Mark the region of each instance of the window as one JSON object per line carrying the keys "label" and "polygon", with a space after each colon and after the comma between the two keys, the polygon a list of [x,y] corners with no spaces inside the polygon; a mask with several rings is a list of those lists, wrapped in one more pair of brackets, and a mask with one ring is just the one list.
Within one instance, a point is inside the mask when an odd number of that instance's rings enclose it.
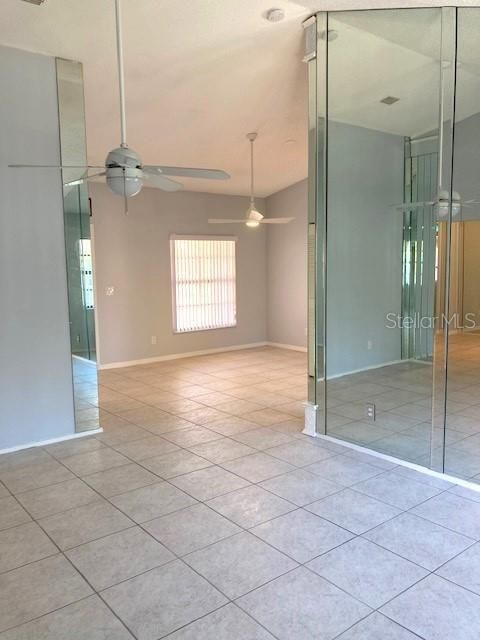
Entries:
{"label": "window", "polygon": [[85,309],[94,309],[94,297],[93,274],[93,269],[91,245],[91,239],[79,239],[79,251],[80,269],[82,292],[82,301]]}
{"label": "window", "polygon": [[171,241],[172,284],[173,300],[173,324],[175,332],[186,332],[236,326],[236,239],[231,237],[210,237],[172,236]]}

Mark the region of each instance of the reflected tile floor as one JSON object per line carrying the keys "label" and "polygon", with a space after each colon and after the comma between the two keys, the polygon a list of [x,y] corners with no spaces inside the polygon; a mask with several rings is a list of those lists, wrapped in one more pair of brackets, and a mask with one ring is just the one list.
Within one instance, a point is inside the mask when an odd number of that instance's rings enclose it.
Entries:
{"label": "reflected tile floor", "polygon": [[[330,435],[390,455],[422,465],[429,464],[431,443],[432,389],[432,365],[424,362],[405,361],[400,363],[347,375],[328,381],[328,397],[329,413],[327,422]],[[449,373],[448,380],[445,473],[480,483],[480,332],[452,335],[449,341]],[[366,402],[376,406],[376,418],[373,422],[366,418]]]}
{"label": "reflected tile floor", "polygon": [[[0,640],[212,640],[477,640],[480,636],[480,585],[475,576],[480,565],[480,494],[331,442],[302,436],[301,408],[305,397],[305,354],[268,348],[263,348],[101,372],[100,409],[104,433],[61,444],[0,456]],[[362,387],[363,392],[379,391],[372,381]],[[85,397],[92,401],[90,384],[85,379]],[[386,405],[395,402],[393,393],[385,397]],[[383,428],[393,425],[387,415]],[[355,416],[341,426],[355,423]]]}

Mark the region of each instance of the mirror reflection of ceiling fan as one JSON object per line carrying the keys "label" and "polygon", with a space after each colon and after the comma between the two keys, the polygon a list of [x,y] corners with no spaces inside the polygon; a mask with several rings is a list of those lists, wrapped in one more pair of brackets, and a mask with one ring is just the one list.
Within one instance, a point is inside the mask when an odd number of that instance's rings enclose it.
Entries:
{"label": "mirror reflection of ceiling fan", "polygon": [[[434,205],[436,218],[442,220],[448,219],[450,207],[450,200],[449,191],[440,189],[436,200],[412,202],[403,203],[399,205],[395,205],[395,209],[406,212],[411,211]],[[470,200],[462,201],[460,194],[456,191],[452,191],[451,207],[452,209],[452,218],[457,218],[459,217],[463,207],[470,207],[473,205],[480,205],[480,201]]]}
{"label": "mirror reflection of ceiling fan", "polygon": [[[127,198],[134,196],[140,192],[145,181],[149,185],[158,187],[166,191],[177,191],[183,189],[183,185],[175,180],[171,180],[169,176],[192,178],[222,180],[231,178],[226,172],[219,170],[153,165],[143,165],[140,156],[128,146],[126,139],[126,117],[123,44],[121,24],[121,11],[120,0],[115,0],[115,17],[120,109],[121,142],[119,147],[114,149],[108,153],[104,166],[39,165],[25,164],[10,164],[11,168],[49,168],[66,170],[71,169],[83,169],[84,171],[80,178],[64,183],[64,187],[81,184],[91,179],[105,176],[107,184],[114,193],[125,198],[125,212],[127,213]],[[89,170],[97,170],[97,173],[89,174]]]}
{"label": "mirror reflection of ceiling fan", "polygon": [[250,157],[251,161],[250,184],[250,203],[246,213],[246,217],[242,219],[210,219],[207,221],[211,224],[244,224],[248,227],[254,228],[259,226],[261,224],[286,224],[295,219],[293,217],[277,218],[265,218],[258,210],[255,203],[254,188],[254,143],[258,135],[256,132],[251,132],[246,136],[250,143]]}

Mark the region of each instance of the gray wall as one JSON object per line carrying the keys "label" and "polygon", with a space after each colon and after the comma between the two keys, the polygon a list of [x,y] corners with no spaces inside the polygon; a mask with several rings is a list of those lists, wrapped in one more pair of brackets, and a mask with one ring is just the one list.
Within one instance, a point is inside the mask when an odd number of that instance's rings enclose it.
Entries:
{"label": "gray wall", "polygon": [[46,164],[59,162],[59,137],[54,59],[0,46],[0,84],[2,95],[0,102],[1,143],[0,148],[0,407],[0,450],[73,434],[74,424],[64,245],[62,192],[59,172],[50,170],[14,170],[7,167],[9,163],[29,162]]}
{"label": "gray wall", "polygon": [[[209,349],[261,342],[266,341],[266,232],[265,228],[249,229],[244,225],[208,225],[207,218],[243,218],[248,205],[248,198],[188,192],[170,193],[145,187],[140,194],[129,201],[129,216],[124,216],[122,199],[112,194],[103,183],[90,184],[93,211],[98,323],[99,360],[101,365]],[[174,234],[189,234],[237,235],[238,239],[237,250],[237,327],[231,328],[180,334],[174,334],[172,327],[172,311],[169,237]],[[115,293],[111,297],[106,295],[106,287],[115,287]],[[152,335],[157,337],[157,345],[151,342]],[[259,206],[265,206],[260,199]]]}
{"label": "gray wall", "polygon": [[[458,191],[462,200],[471,200],[480,201],[480,113],[475,115],[455,124],[455,136],[453,182],[453,186],[454,190]],[[462,212],[462,220],[480,220],[480,205],[463,207]]]}
{"label": "gray wall", "polygon": [[385,317],[388,313],[401,313],[402,257],[402,216],[391,206],[403,201],[403,168],[404,154],[402,138],[368,129],[334,123],[329,123],[327,266],[327,373],[329,377],[401,359],[400,329],[387,329]]}
{"label": "gray wall", "polygon": [[306,330],[307,324],[307,229],[308,220],[307,179],[266,198],[266,209],[268,217],[295,217],[295,220],[285,225],[273,225],[268,227],[267,236],[267,290],[268,294],[267,319],[267,333],[269,341],[303,348],[307,346]]}

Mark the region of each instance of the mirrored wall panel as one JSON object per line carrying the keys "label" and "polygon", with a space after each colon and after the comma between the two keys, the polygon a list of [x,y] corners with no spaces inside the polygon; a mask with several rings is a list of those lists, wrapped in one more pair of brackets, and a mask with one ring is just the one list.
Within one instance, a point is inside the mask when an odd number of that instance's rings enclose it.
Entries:
{"label": "mirrored wall panel", "polygon": [[332,12],[328,18],[328,79],[327,224],[326,333],[327,355],[327,434],[426,466],[430,464],[432,437],[433,346],[435,306],[437,229],[434,206],[438,185],[441,46],[442,14],[440,9]]}
{"label": "mirrored wall panel", "polygon": [[[93,257],[93,240],[88,190],[85,183],[74,184],[85,173],[85,169],[63,169],[62,174],[64,186],[64,221],[71,347],[75,405],[76,431],[82,431],[99,428],[98,394],[96,356],[94,276]],[[82,64],[62,59],[56,59],[62,165],[84,166],[87,159]]]}
{"label": "mirrored wall panel", "polygon": [[475,482],[480,482],[480,43],[480,8],[449,7],[320,13],[316,16],[317,38],[314,75],[309,61],[310,90],[315,89],[314,137],[309,140],[317,161],[309,176],[316,192],[310,196],[316,233],[315,269],[317,285],[316,304],[316,393],[309,396],[310,403],[316,405],[318,433]]}
{"label": "mirrored wall panel", "polygon": [[457,51],[455,97],[455,123],[453,157],[452,194],[452,213],[450,251],[448,365],[444,469],[448,473],[469,480],[480,481],[480,38],[480,8],[458,8],[457,13]]}

